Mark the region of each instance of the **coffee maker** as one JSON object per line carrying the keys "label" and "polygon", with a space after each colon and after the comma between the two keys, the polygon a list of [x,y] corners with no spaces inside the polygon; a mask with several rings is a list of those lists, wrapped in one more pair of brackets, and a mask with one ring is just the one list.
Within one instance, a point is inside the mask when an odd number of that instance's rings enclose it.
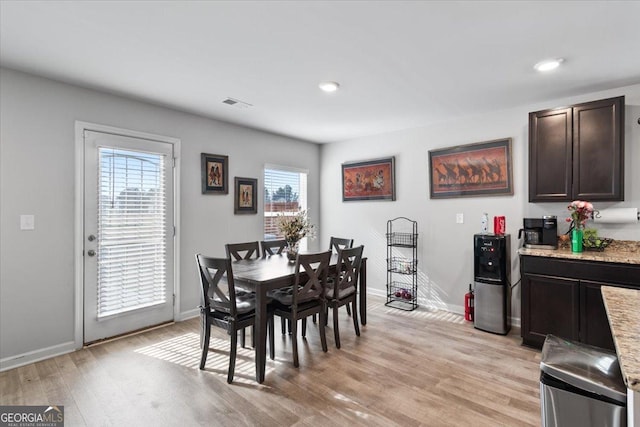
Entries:
{"label": "coffee maker", "polygon": [[544,216],[541,218],[523,218],[523,229],[519,230],[518,238],[521,238],[524,233],[524,248],[547,249],[557,249],[557,216]]}

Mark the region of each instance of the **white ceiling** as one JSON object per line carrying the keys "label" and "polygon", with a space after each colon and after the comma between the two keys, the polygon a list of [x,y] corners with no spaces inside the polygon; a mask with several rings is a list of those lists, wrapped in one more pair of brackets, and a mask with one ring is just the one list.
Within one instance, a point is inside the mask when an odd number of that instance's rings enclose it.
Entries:
{"label": "white ceiling", "polygon": [[[640,83],[640,1],[594,1],[542,2],[258,1],[0,1],[0,65],[235,123],[314,142],[331,142],[416,127],[456,117]],[[533,64],[546,57],[565,57],[566,63],[554,73],[542,75],[532,69]],[[326,94],[317,89],[321,80],[337,80],[342,88],[335,94]],[[228,96],[254,105],[243,110],[221,103]]]}

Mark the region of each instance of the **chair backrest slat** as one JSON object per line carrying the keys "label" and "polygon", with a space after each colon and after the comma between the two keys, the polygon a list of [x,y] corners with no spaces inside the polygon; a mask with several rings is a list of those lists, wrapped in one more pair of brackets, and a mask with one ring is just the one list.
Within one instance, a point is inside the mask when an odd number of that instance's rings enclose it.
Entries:
{"label": "chair backrest slat", "polygon": [[266,257],[268,255],[275,255],[282,254],[284,249],[287,244],[286,240],[282,239],[275,240],[261,241],[260,245],[262,249],[262,257]]}
{"label": "chair backrest slat", "polygon": [[[197,254],[196,259],[198,267],[201,285],[201,299],[202,307],[208,310],[211,308],[211,301],[215,300],[217,309],[221,309],[229,313],[230,316],[235,318],[237,313],[236,302],[236,296],[232,270],[231,260],[227,258],[212,258]],[[226,283],[226,287],[220,286]]]}
{"label": "chair backrest slat", "polygon": [[329,264],[331,257],[331,250],[326,252],[307,254],[298,254],[296,261],[295,274],[295,284],[293,288],[293,297],[292,304],[294,307],[307,301],[320,298],[324,298],[324,290],[326,286],[326,282]]}
{"label": "chair backrest slat", "polygon": [[259,258],[260,254],[259,241],[253,242],[225,244],[226,253],[228,258],[232,257],[236,260],[248,259],[255,258]]}
{"label": "chair backrest slat", "polygon": [[335,237],[332,236],[330,240],[330,246],[329,250],[333,252],[337,252],[341,249],[348,248],[352,248],[353,246],[354,240],[352,239],[343,238]]}

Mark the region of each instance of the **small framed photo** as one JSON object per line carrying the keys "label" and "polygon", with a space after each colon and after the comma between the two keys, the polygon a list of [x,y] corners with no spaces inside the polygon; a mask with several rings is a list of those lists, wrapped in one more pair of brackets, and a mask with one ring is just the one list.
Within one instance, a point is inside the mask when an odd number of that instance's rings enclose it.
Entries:
{"label": "small framed photo", "polygon": [[257,190],[258,180],[253,178],[235,177],[235,181],[234,214],[257,214]]}
{"label": "small framed photo", "polygon": [[395,201],[395,157],[390,157],[381,159],[344,163],[342,166],[343,201],[382,200]]}
{"label": "small framed photo", "polygon": [[202,194],[228,194],[228,157],[229,156],[203,153],[201,155],[201,164]]}

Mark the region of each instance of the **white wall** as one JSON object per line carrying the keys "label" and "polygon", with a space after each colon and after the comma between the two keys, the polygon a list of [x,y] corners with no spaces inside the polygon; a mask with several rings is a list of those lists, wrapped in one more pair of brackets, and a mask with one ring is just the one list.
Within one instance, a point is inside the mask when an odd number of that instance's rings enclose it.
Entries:
{"label": "white wall", "polygon": [[[78,120],[173,137],[181,139],[181,241],[180,276],[181,312],[188,313],[199,305],[198,280],[194,264],[194,254],[200,252],[214,256],[224,256],[224,244],[233,241],[259,240],[262,235],[262,203],[256,215],[233,215],[233,176],[259,178],[259,199],[263,196],[263,164],[268,163],[309,169],[309,207],[312,221],[319,225],[319,146],[192,115],[165,108],[69,85],[6,69],[0,69],[0,360],[2,367],[17,363],[15,358],[32,359],[68,349],[74,338],[74,122]],[[201,194],[200,157],[201,152],[229,155],[230,192],[225,196]],[[19,214],[35,214],[35,231],[19,231]],[[239,110],[237,114],[253,114],[249,111]],[[317,240],[309,246],[315,250]]]}
{"label": "white wall", "polygon": [[[328,235],[350,236],[364,246],[369,262],[369,288],[383,295],[386,280],[384,235],[387,219],[403,215],[419,221],[420,298],[428,298],[430,304],[459,311],[472,274],[471,236],[478,231],[481,212],[507,216],[507,231],[512,234],[513,277],[517,279],[516,234],[523,217],[553,213],[563,217],[565,204],[528,204],[527,199],[527,112],[618,95],[627,95],[626,163],[625,202],[606,205],[640,207],[640,168],[633,168],[640,156],[640,132],[636,121],[640,115],[640,85],[468,118],[439,125],[321,146],[260,132],[153,105],[53,81],[6,69],[0,69],[0,368],[71,349],[74,341],[74,121],[79,120],[179,138],[182,142],[181,163],[181,302],[180,311],[187,313],[199,304],[196,272],[193,263],[193,253],[200,252],[216,256],[223,256],[225,242],[259,239],[262,230],[261,205],[257,216],[233,215],[233,191],[226,197],[200,194],[200,152],[230,155],[230,180],[235,176],[257,177],[262,185],[262,167],[265,162],[309,169],[309,203],[312,220],[320,225],[319,239],[311,243],[310,248],[328,247]],[[429,200],[428,193],[427,150],[508,137],[513,138],[514,196],[502,197]],[[396,155],[397,202],[341,202],[341,162]],[[640,240],[640,230],[636,225],[605,228],[602,234],[617,238]],[[35,231],[19,231],[19,214],[35,214]],[[515,290],[514,315],[519,317],[519,289]],[[465,224],[455,225],[455,213],[465,213]],[[252,114],[241,109],[238,114]]]}
{"label": "white wall", "polygon": [[[473,277],[473,234],[480,232],[480,220],[483,212],[489,212],[491,232],[493,215],[506,215],[507,231],[511,236],[512,282],[519,280],[519,267],[517,250],[521,244],[516,235],[524,217],[538,217],[544,214],[556,214],[565,231],[566,203],[532,204],[528,202],[528,112],[616,96],[626,95],[626,120],[625,203],[596,203],[596,208],[617,207],[640,207],[640,170],[637,166],[640,159],[640,125],[636,122],[640,116],[640,84],[619,89],[556,100],[488,114],[481,114],[445,123],[322,146],[321,171],[321,213],[323,236],[335,235],[354,238],[357,244],[365,244],[365,254],[368,258],[368,288],[373,292],[386,296],[386,248],[385,243],[386,221],[401,215],[418,221],[419,243],[418,257],[419,277],[419,296],[421,303],[462,313],[464,296]],[[512,137],[514,194],[510,196],[443,199],[429,199],[428,150]],[[341,162],[395,156],[397,201],[393,202],[373,201],[341,202]],[[640,240],[640,225],[618,225],[599,228],[601,235],[626,240]],[[520,316],[520,286],[514,289],[512,314],[517,320]],[[464,213],[464,224],[455,224],[456,213]]]}

